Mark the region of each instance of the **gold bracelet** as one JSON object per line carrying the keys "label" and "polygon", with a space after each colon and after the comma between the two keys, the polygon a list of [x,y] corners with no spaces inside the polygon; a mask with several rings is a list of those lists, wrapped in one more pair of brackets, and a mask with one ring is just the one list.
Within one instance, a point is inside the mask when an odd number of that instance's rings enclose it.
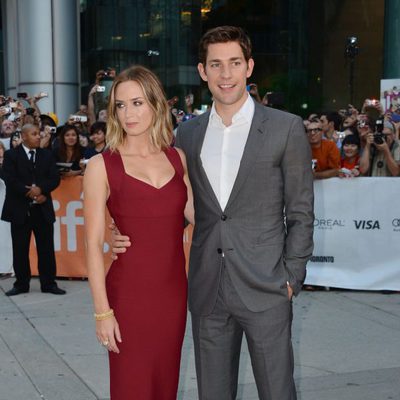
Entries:
{"label": "gold bracelet", "polygon": [[94,317],[96,321],[101,321],[109,318],[115,315],[113,309],[110,309],[110,310],[104,313],[102,313],[98,314],[94,313]]}

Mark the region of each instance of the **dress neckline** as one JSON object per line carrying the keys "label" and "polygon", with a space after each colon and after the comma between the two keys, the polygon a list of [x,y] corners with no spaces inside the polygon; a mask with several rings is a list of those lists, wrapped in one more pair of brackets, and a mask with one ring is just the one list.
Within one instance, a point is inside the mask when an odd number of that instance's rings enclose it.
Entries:
{"label": "dress neckline", "polygon": [[163,189],[167,186],[173,181],[176,176],[177,172],[175,167],[168,156],[165,150],[162,151],[165,155],[168,161],[172,166],[174,170],[174,174],[162,185],[158,187],[147,181],[138,178],[126,172],[125,166],[123,160],[121,153],[119,151],[117,152],[119,156],[121,163],[124,175],[134,180],[151,188],[158,191]]}

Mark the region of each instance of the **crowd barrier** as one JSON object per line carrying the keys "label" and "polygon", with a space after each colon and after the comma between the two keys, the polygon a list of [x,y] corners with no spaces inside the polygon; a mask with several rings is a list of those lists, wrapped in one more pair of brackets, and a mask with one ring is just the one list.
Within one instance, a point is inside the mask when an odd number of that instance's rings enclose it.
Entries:
{"label": "crowd barrier", "polygon": [[[308,264],[306,283],[316,285],[353,289],[374,290],[400,290],[399,246],[400,238],[400,212],[397,204],[400,192],[400,178],[367,178],[345,179],[332,178],[315,182],[315,198],[314,249],[313,256]],[[61,277],[87,277],[84,260],[84,228],[82,192],[82,177],[75,177],[62,180],[61,184],[53,193],[53,200],[56,213],[55,233],[54,237],[57,262],[57,275]],[[107,229],[104,247],[104,259],[107,266],[111,264],[109,240],[109,233]],[[186,256],[188,254],[191,237],[191,229],[187,229],[183,238]],[[31,249],[32,270],[36,275],[36,253],[32,242]],[[3,225],[1,236],[8,234]]]}
{"label": "crowd barrier", "polygon": [[367,178],[345,179],[334,178],[315,182],[315,204],[314,247],[313,256],[307,266],[307,274],[306,283],[317,285],[352,289],[375,290],[400,290],[400,253],[399,249],[400,237],[400,208],[398,204],[400,196],[400,178]]}

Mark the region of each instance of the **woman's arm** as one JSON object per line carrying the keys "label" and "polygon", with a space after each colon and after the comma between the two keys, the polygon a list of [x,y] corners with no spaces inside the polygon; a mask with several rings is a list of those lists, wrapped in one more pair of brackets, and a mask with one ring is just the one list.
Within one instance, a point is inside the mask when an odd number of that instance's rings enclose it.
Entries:
{"label": "woman's arm", "polygon": [[194,225],[195,221],[194,216],[194,211],[193,196],[192,189],[188,174],[187,168],[186,157],[184,153],[181,149],[177,148],[176,148],[181,158],[182,163],[184,168],[184,181],[187,187],[187,197],[188,197],[184,212],[185,217],[187,221],[193,225]]}
{"label": "woman's arm", "polygon": [[[106,275],[103,257],[104,232],[105,228],[105,214],[106,202],[109,195],[109,189],[103,157],[99,155],[92,158],[87,167],[83,182],[84,208],[85,231],[86,261],[89,282],[93,299],[95,312],[97,314],[103,314],[110,311],[110,307],[106,291],[105,279]],[[110,317],[105,319],[96,321],[96,333],[98,338],[101,343],[110,343],[107,347],[109,351],[120,352],[116,344],[116,340],[121,341],[119,329],[115,318],[112,314]]]}

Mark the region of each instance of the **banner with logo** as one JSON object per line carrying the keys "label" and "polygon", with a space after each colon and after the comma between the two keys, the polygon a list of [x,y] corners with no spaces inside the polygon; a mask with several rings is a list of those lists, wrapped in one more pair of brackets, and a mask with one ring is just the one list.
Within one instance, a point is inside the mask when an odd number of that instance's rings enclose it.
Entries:
{"label": "banner with logo", "polygon": [[[52,192],[53,203],[56,215],[56,221],[54,225],[54,241],[57,266],[57,276],[62,277],[86,277],[84,241],[84,222],[83,213],[82,176],[63,178],[58,188]],[[31,241],[30,260],[32,273],[37,275],[37,255],[34,240]],[[104,257],[105,265],[108,266],[111,262],[109,240],[109,233],[106,229],[106,234],[104,248]]]}
{"label": "banner with logo", "polygon": [[354,289],[375,290],[400,290],[400,208],[398,204],[400,195],[400,178],[364,178],[346,179],[332,178],[315,182],[315,200],[314,249],[313,256],[307,266],[307,274],[306,283],[324,286]]}
{"label": "banner with logo", "polygon": [[[313,256],[307,266],[306,284],[353,289],[376,290],[400,290],[400,209],[398,202],[400,191],[400,178],[366,178],[344,179],[332,178],[315,182],[315,215],[314,238],[315,244]],[[86,277],[84,250],[84,227],[82,193],[82,177],[63,179],[60,186],[53,193],[53,201],[56,212],[55,233],[54,237],[57,263],[57,275],[64,277]],[[109,233],[107,228],[104,249],[104,258],[106,266],[111,263]],[[36,250],[32,241],[30,257],[33,273],[37,274],[37,266]],[[185,231],[183,240],[186,255],[188,255],[192,232],[190,228]]]}

